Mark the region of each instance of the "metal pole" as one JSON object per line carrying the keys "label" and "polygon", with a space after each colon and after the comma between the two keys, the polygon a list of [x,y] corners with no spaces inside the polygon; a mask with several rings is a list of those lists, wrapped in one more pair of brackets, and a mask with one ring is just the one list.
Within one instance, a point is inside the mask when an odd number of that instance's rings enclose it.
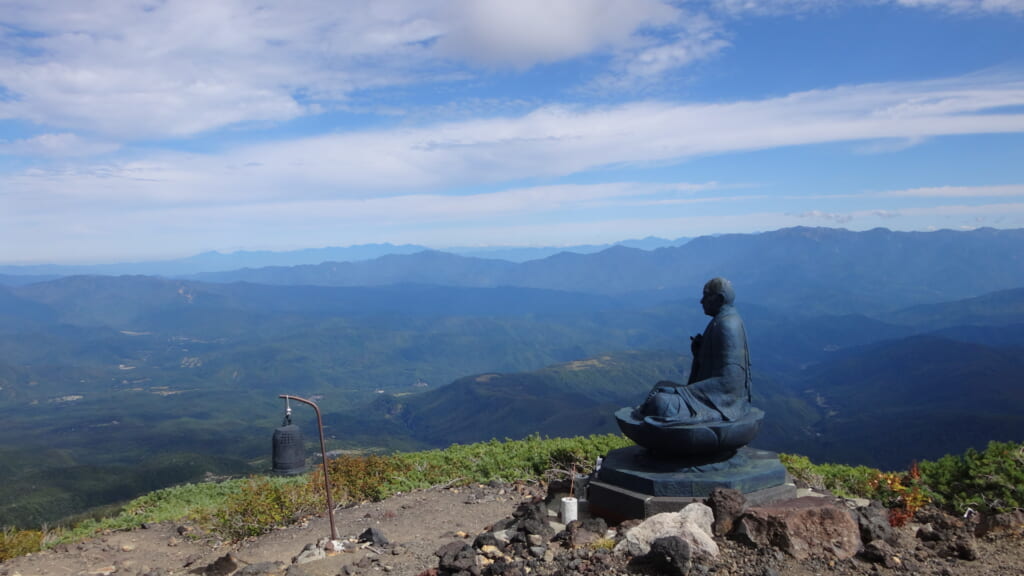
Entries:
{"label": "metal pole", "polygon": [[328,469],[328,464],[321,413],[319,407],[314,402],[300,397],[288,395],[280,395],[279,397],[283,399],[291,399],[312,406],[316,413],[322,456],[322,462],[327,503],[327,515],[329,520],[332,540],[338,540],[337,532],[333,515],[334,506],[331,492]]}

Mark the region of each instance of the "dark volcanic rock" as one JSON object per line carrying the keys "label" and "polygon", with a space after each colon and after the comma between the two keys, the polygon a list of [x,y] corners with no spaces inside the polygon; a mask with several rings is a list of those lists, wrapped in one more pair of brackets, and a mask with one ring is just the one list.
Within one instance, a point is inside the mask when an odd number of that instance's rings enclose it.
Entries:
{"label": "dark volcanic rock", "polygon": [[983,517],[975,530],[975,534],[982,537],[987,536],[995,537],[1004,536],[1016,536],[1024,534],[1024,510],[1015,510],[1011,512],[998,514],[988,514]]}
{"label": "dark volcanic rock", "polygon": [[603,538],[608,528],[606,522],[600,518],[593,518],[582,521],[574,521],[566,526],[565,535],[565,542],[571,547],[575,548],[589,546]]}
{"label": "dark volcanic rock", "polygon": [[380,547],[386,547],[389,545],[389,541],[385,536],[382,531],[375,527],[369,527],[358,537],[358,541],[362,543],[370,543],[375,546]]}
{"label": "dark volcanic rock", "polygon": [[743,513],[746,509],[746,500],[742,493],[737,490],[719,487],[714,489],[706,501],[707,505],[713,510],[714,520],[712,527],[715,536],[725,536],[731,532],[735,522]]}
{"label": "dark volcanic rock", "polygon": [[916,533],[917,538],[940,557],[947,558],[956,558],[964,560],[976,560],[979,554],[973,528],[969,526],[961,519],[932,507],[918,511],[914,519],[925,524]]}
{"label": "dark volcanic rock", "polygon": [[899,565],[900,561],[896,552],[890,544],[883,540],[879,539],[869,542],[861,554],[861,556],[865,559],[871,562],[885,566],[887,568],[893,568]]}
{"label": "dark volcanic rock", "polygon": [[854,509],[853,514],[858,524],[862,542],[872,542],[878,540],[884,541],[891,545],[896,545],[898,538],[889,521],[889,512],[880,502],[872,501],[869,505]]}
{"label": "dark volcanic rock", "polygon": [[238,563],[236,559],[232,554],[229,553],[218,558],[208,565],[195,573],[200,573],[206,576],[227,576],[233,574],[238,568]]}
{"label": "dark volcanic rock", "polygon": [[661,574],[666,574],[670,576],[685,576],[689,571],[691,559],[691,549],[688,542],[676,536],[672,536],[658,539],[652,542],[650,552],[643,558]]}
{"label": "dark volcanic rock", "polygon": [[516,530],[523,533],[537,535],[546,538],[550,538],[554,535],[554,531],[548,521],[546,508],[542,502],[531,502],[521,504],[513,515],[517,519]]}
{"label": "dark volcanic rock", "polygon": [[797,559],[823,556],[844,559],[854,556],[861,547],[859,527],[847,510],[821,498],[806,497],[783,502],[767,507],[750,508],[739,520],[732,534],[740,541],[757,546],[775,546]]}
{"label": "dark volcanic rock", "polygon": [[493,546],[502,551],[505,549],[505,543],[496,537],[492,531],[478,535],[473,542],[473,548],[480,550],[485,546]]}
{"label": "dark volcanic rock", "polygon": [[472,547],[461,541],[454,541],[441,547],[435,554],[439,559],[439,573],[455,576],[469,576],[476,567],[476,555]]}

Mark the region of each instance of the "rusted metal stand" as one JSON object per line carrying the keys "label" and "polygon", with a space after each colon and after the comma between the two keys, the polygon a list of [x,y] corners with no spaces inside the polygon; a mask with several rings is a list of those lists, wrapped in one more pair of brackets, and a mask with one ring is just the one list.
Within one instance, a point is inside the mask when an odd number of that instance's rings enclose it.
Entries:
{"label": "rusted metal stand", "polygon": [[329,520],[332,540],[338,540],[338,537],[333,514],[334,505],[331,493],[328,466],[328,461],[325,443],[321,413],[319,407],[314,402],[300,397],[288,395],[281,395],[278,397],[288,400],[294,400],[311,406],[315,410],[320,441],[325,490],[327,503],[327,515]]}

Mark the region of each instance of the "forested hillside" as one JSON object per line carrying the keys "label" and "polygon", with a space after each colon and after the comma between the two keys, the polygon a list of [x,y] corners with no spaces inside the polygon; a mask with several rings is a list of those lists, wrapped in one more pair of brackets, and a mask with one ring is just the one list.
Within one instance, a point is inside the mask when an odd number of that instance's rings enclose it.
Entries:
{"label": "forested hillside", "polygon": [[[0,524],[50,520],[175,481],[264,470],[268,465],[270,432],[281,419],[280,393],[313,397],[324,409],[330,448],[369,451],[421,448],[531,434],[572,435],[615,431],[613,409],[638,403],[657,379],[685,380],[689,366],[688,336],[702,331],[706,322],[698,304],[701,283],[714,273],[733,277],[750,341],[756,403],[769,413],[756,445],[830,460],[901,468],[912,458],[933,458],[993,440],[1019,440],[1024,434],[1019,416],[1024,407],[1019,375],[1024,369],[1024,266],[1018,266],[1022,231],[909,233],[794,229],[756,235],[711,237],[649,252],[618,247],[593,255],[567,254],[517,265],[434,253],[388,257],[356,264],[239,272],[239,276],[271,274],[281,283],[220,283],[142,276],[76,276],[0,286],[0,417],[15,434],[2,446]],[[313,282],[328,268],[339,283],[384,282],[379,286],[292,285],[297,277]],[[471,287],[496,283],[498,267],[525,283],[556,285]],[[295,416],[312,438],[312,416],[299,409]]]}

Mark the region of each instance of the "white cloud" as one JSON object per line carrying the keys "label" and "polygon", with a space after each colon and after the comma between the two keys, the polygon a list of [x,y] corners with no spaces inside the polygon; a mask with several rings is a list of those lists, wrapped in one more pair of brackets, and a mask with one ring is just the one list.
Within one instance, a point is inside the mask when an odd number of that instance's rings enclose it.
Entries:
{"label": "white cloud", "polygon": [[1024,0],[889,0],[903,6],[915,8],[934,8],[956,13],[1008,13],[1018,15],[1024,14]]}
{"label": "white cloud", "polygon": [[[844,6],[833,0],[722,0],[714,2],[672,2],[665,0],[352,0],[342,3],[328,0],[252,3],[241,0],[169,0],[162,2],[107,0],[5,0],[0,28],[0,119],[26,120],[52,132],[92,133],[108,139],[181,138],[243,123],[279,123],[341,105],[361,90],[434,82],[475,73],[463,64],[523,70],[541,64],[597,56],[608,61],[580,82],[606,89],[641,88],[674,71],[716,55],[729,46],[728,33],[717,19],[724,15],[791,13]],[[1024,0],[861,0],[966,13],[1024,13]]]}
{"label": "white cloud", "polygon": [[635,35],[644,28],[669,26],[680,18],[679,11],[666,3],[654,0],[520,0],[505,2],[481,2],[477,0],[459,0],[450,3],[447,14],[452,29],[438,40],[438,47],[443,54],[488,65],[509,65],[520,68],[526,68],[542,62],[555,62],[587,55],[596,51],[621,49],[635,42]]}
{"label": "white cloud", "polygon": [[1006,13],[1019,15],[1024,13],[1024,0],[698,0],[695,4],[707,4],[713,9],[734,16],[741,16],[750,14],[760,16],[799,13],[826,10],[835,10],[845,5],[861,4],[866,5],[893,4],[909,8],[933,9],[953,13],[997,14]]}
{"label": "white cloud", "polygon": [[749,14],[760,15],[770,15],[805,12],[833,8],[839,4],[838,0],[710,0],[709,4],[716,10],[736,16]]}
{"label": "white cloud", "polygon": [[63,130],[82,130],[127,139],[188,136],[243,122],[280,122],[321,110],[318,104],[337,105],[358,90],[447,79],[461,62],[526,69],[541,63],[562,61],[598,53],[648,62],[649,73],[684,64],[717,49],[687,35],[693,26],[681,21],[681,12],[663,0],[505,0],[492,2],[427,0],[357,0],[341,3],[325,0],[300,0],[257,4],[241,1],[169,0],[161,3],[123,2],[116,0],[52,0],[44,3],[16,0],[4,3],[5,28],[0,28],[0,96],[0,118],[20,119]]}
{"label": "white cloud", "polygon": [[841,225],[846,224],[854,220],[854,215],[847,213],[831,213],[818,210],[813,210],[804,212],[787,214],[786,215],[801,219],[809,219],[820,222],[828,222]]}
{"label": "white cloud", "polygon": [[[799,93],[772,99],[713,104],[648,102],[597,108],[543,107],[524,115],[339,134],[248,145],[212,154],[156,153],[100,163],[69,159],[59,168],[34,168],[0,176],[0,246],[57,254],[70,261],[77,253],[127,258],[129,239],[146,237],[147,245],[173,247],[178,255],[210,249],[277,247],[339,244],[338,234],[360,242],[379,241],[464,244],[471,236],[478,243],[515,244],[519,234],[536,233],[527,243],[605,241],[646,234],[675,236],[735,230],[762,230],[797,224],[902,225],[906,228],[968,225],[976,218],[1024,227],[1020,205],[932,208],[930,212],[892,202],[872,206],[873,198],[970,198],[974,201],[1022,196],[1022,185],[934,187],[821,197],[776,197],[794,208],[757,220],[748,210],[764,198],[719,193],[730,185],[620,182],[580,185],[517,186],[517,182],[558,178],[609,166],[642,166],[677,162],[693,156],[829,142],[1024,131],[1024,114],[999,111],[1024,104],[1024,81],[1014,78],[970,78],[928,82],[853,86]],[[838,205],[807,207],[811,199],[856,200],[863,209],[847,210]],[[720,215],[724,203],[742,207],[732,216]],[[634,223],[649,218],[654,220],[646,229]],[[532,224],[511,224],[527,214]]]}
{"label": "white cloud", "polygon": [[1005,197],[1024,196],[1024,185],[1004,185],[1000,186],[951,186],[918,188],[888,191],[870,194],[867,196],[886,197],[923,198],[982,198]]}
{"label": "white cloud", "polygon": [[0,154],[53,157],[94,156],[111,152],[121,148],[117,144],[106,142],[86,140],[72,133],[61,133],[57,134],[41,134],[30,138],[13,141],[0,140]]}
{"label": "white cloud", "polygon": [[0,190],[36,190],[43,194],[116,199],[129,204],[266,202],[278,199],[365,198],[435,192],[461,186],[512,186],[523,179],[563,177],[607,166],[644,166],[677,162],[696,156],[821,143],[883,139],[913,139],[969,134],[1024,132],[1024,113],[1001,112],[1013,106],[1024,106],[1024,79],[971,77],[919,83],[873,84],[804,92],[773,99],[714,104],[647,102],[596,108],[544,106],[525,115],[336,134],[243,146],[216,154],[183,154],[157,153],[137,160],[75,166],[0,177]]}

